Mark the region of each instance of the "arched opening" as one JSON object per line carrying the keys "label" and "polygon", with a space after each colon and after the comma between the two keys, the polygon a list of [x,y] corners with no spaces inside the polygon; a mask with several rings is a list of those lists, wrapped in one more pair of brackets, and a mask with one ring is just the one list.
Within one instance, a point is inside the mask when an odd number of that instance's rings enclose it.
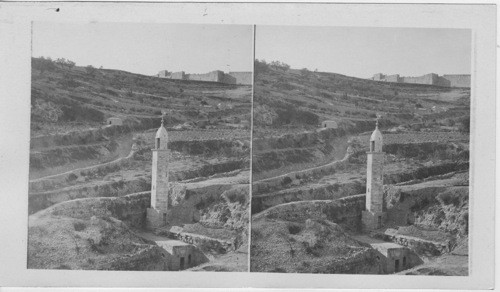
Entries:
{"label": "arched opening", "polygon": [[370,152],[373,152],[375,148],[375,141],[371,141],[370,144]]}
{"label": "arched opening", "polygon": [[157,150],[158,149],[160,148],[160,138],[156,138],[156,146],[155,144]]}

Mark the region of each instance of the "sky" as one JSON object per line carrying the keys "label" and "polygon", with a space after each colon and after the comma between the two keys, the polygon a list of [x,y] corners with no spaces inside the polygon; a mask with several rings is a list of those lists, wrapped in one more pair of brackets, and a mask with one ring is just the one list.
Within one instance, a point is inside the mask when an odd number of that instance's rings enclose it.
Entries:
{"label": "sky", "polygon": [[129,23],[60,23],[34,22],[32,32],[32,57],[66,58],[75,62],[77,66],[85,66],[89,65],[111,69],[117,69],[147,75],[155,75],[159,70],[178,71],[184,71],[188,73],[206,73],[214,70],[231,71],[252,71],[253,65],[253,27],[246,25],[212,25],[190,24],[151,24]]}
{"label": "sky", "polygon": [[297,69],[306,68],[326,72],[332,72],[362,78],[371,78],[375,73],[398,74],[402,76],[420,76],[428,73],[447,74],[471,74],[471,31],[464,29],[383,28],[341,27],[305,27],[283,26],[256,26],[255,54],[257,59],[269,62],[276,60],[284,62]]}

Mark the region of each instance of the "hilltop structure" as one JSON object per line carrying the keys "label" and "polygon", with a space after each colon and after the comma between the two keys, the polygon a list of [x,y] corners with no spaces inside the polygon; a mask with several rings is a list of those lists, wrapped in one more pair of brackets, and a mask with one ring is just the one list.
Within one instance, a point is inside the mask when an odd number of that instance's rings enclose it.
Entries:
{"label": "hilltop structure", "polygon": [[147,209],[147,228],[158,228],[166,225],[168,206],[168,189],[169,185],[168,168],[168,160],[169,156],[168,143],[168,134],[164,126],[164,120],[162,116],[161,125],[155,136],[155,147],[152,151],[152,172],[151,195],[151,207]]}
{"label": "hilltop structure", "polygon": [[422,84],[433,85],[445,87],[466,87],[470,88],[471,80],[471,74],[463,74],[447,75],[439,76],[438,74],[432,73],[421,76],[415,77],[403,77],[398,74],[390,75],[385,75],[381,73],[377,73],[370,79],[377,81],[389,82],[398,83],[403,83]]}
{"label": "hilltop structure", "polygon": [[181,80],[206,81],[204,82],[216,82],[230,84],[252,85],[252,72],[231,72],[225,73],[219,70],[212,71],[205,74],[187,74],[183,71],[177,72],[169,72],[166,70],[162,70],[155,76],[162,78]]}
{"label": "hilltop structure", "polygon": [[383,140],[382,135],[378,127],[378,120],[377,118],[376,127],[370,138],[370,148],[368,153],[367,151],[367,170],[366,193],[366,210],[362,212],[362,220],[363,228],[367,230],[373,230],[382,228],[386,220],[387,215],[384,209],[383,178],[383,166],[385,153],[382,152]]}

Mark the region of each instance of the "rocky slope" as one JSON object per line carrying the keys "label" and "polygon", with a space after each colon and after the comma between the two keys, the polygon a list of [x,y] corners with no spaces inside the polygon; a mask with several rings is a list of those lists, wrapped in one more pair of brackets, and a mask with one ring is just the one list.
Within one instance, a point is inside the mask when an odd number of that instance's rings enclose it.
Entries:
{"label": "rocky slope", "polygon": [[329,221],[308,219],[301,223],[261,218],[252,222],[251,265],[251,271],[257,272],[308,273],[363,273],[367,274],[378,273],[379,265],[376,259],[376,253],[370,246],[353,239],[338,225]]}
{"label": "rocky slope", "polygon": [[103,198],[79,200],[62,203],[30,216],[28,230],[28,269],[73,269],[96,270],[166,270],[168,254],[153,242],[144,239],[133,232],[120,218],[132,224],[139,223],[142,216],[140,210],[141,202],[146,200],[142,194],[126,198],[114,199]]}

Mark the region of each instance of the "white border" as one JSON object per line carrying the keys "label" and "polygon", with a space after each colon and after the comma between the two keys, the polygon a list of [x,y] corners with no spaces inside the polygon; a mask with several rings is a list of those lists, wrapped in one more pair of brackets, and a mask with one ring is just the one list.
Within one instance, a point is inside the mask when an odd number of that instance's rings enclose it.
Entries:
{"label": "white border", "polygon": [[[494,232],[495,172],[495,63],[495,39],[496,7],[491,5],[349,4],[309,4],[287,3],[262,4],[240,3],[59,3],[5,3],[0,3],[0,116],[3,120],[0,124],[0,187],[0,239],[0,285],[5,286],[170,287],[255,287],[380,288],[487,289],[493,287]],[[471,197],[471,268],[469,277],[370,275],[324,275],[241,273],[143,272],[26,270],[26,243],[29,142],[30,48],[30,22],[34,21],[79,22],[213,23],[228,24],[335,26],[416,27],[468,28],[473,30],[474,40],[472,128],[471,142],[473,146],[471,173],[473,177]],[[58,13],[52,8],[61,8]]]}

